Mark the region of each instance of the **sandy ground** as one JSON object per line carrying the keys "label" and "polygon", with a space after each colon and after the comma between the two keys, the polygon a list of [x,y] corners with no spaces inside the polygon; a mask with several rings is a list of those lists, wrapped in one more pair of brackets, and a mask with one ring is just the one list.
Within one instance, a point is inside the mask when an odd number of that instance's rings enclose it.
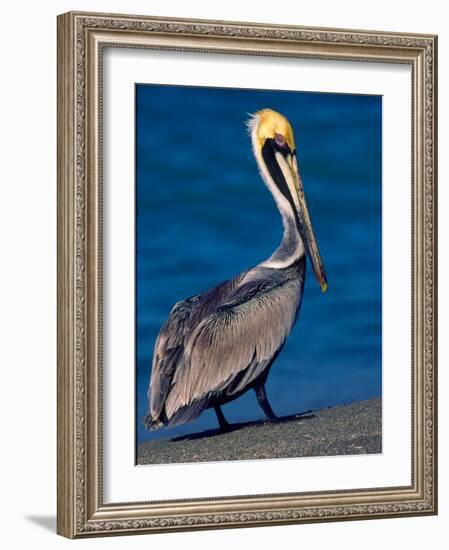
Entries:
{"label": "sandy ground", "polygon": [[350,404],[281,418],[276,424],[261,421],[249,423],[233,424],[231,430],[223,433],[217,430],[210,430],[163,441],[151,441],[140,444],[137,449],[137,464],[153,464],[199,462],[251,459],[341,455],[356,454],[374,454],[382,452],[382,412],[380,399],[373,399]]}

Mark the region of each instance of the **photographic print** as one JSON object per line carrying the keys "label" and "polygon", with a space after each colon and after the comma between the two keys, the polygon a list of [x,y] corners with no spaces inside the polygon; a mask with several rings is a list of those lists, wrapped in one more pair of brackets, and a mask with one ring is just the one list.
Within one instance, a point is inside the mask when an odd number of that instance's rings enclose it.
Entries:
{"label": "photographic print", "polygon": [[381,152],[382,96],[368,95],[135,84],[136,218],[135,238],[136,338],[136,464],[158,464],[382,453],[382,263],[382,163]]}

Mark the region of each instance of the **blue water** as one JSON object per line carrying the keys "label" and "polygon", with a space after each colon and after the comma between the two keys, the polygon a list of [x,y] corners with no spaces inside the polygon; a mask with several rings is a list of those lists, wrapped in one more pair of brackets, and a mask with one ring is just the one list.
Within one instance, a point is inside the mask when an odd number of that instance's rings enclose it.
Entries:
{"label": "blue water", "polygon": [[[215,428],[218,424],[212,410],[205,411],[193,424],[150,432],[142,428],[141,419],[147,408],[147,392],[154,344],[158,332],[175,302],[200,292],[266,259],[277,246],[282,236],[280,217],[272,198],[259,176],[244,123],[248,114],[268,106],[288,116],[295,131],[299,165],[315,233],[327,273],[329,290],[322,295],[309,263],[301,313],[284,349],[271,370],[267,384],[267,392],[274,411],[280,416],[381,395],[381,97],[374,96],[186,87],[178,86],[136,85],[136,99],[136,426],[137,442]],[[222,408],[229,421],[245,421],[264,417],[252,391]]]}

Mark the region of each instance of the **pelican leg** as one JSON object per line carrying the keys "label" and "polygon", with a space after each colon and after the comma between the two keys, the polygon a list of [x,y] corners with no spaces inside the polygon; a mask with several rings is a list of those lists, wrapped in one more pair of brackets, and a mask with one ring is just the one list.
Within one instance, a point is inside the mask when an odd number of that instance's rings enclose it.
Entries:
{"label": "pelican leg", "polygon": [[272,422],[278,421],[278,418],[272,409],[267,397],[264,384],[262,384],[254,388],[257,398],[259,404],[263,410],[267,418]]}
{"label": "pelican leg", "polygon": [[230,425],[226,419],[219,405],[215,405],[214,408],[220,427],[221,431],[225,431],[229,429]]}

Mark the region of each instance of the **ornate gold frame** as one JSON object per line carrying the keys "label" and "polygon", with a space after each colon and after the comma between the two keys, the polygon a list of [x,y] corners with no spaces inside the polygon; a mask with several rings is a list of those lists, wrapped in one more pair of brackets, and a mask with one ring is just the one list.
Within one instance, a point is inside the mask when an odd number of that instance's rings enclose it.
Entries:
{"label": "ornate gold frame", "polygon": [[[57,529],[59,534],[73,538],[104,535],[248,526],[433,514],[437,512],[436,368],[437,364],[437,294],[436,174],[437,36],[210,21],[71,12],[58,17],[58,512]],[[300,57],[410,64],[412,68],[413,181],[412,218],[412,372],[412,485],[405,487],[311,493],[216,498],[140,503],[104,504],[102,496],[102,238],[101,120],[102,50],[105,46],[161,49],[254,55]]]}

